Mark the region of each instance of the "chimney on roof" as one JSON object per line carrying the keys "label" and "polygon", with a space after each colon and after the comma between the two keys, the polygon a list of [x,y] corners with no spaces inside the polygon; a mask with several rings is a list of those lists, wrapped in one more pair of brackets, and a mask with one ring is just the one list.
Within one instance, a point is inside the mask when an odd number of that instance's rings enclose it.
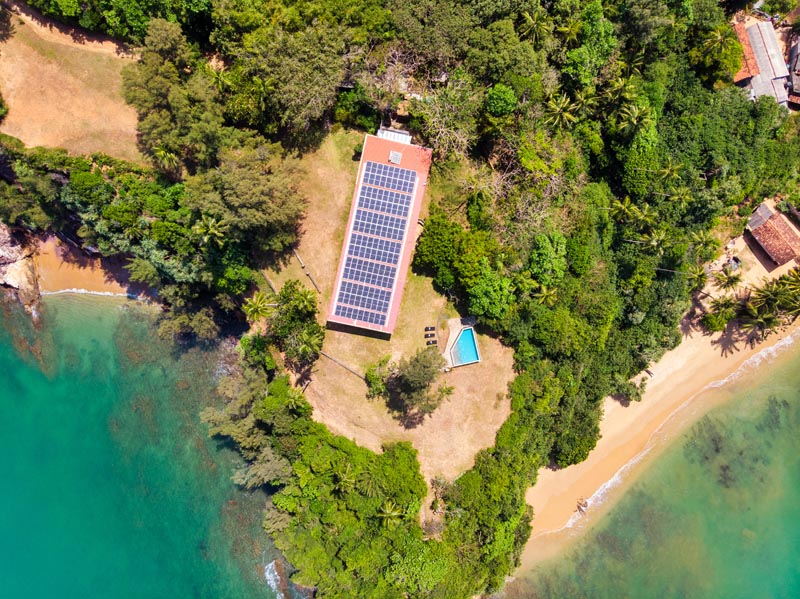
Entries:
{"label": "chimney on roof", "polygon": [[398,165],[401,163],[402,155],[400,152],[394,150],[389,152],[389,162],[393,164]]}

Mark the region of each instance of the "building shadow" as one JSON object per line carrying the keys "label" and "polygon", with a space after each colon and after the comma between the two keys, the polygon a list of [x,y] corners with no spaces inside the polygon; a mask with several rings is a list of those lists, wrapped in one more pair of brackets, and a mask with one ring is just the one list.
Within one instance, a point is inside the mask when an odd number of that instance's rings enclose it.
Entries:
{"label": "building shadow", "polygon": [[327,329],[335,332],[339,332],[358,335],[364,337],[388,341],[390,340],[392,334],[353,326],[341,323],[328,321],[326,324]]}

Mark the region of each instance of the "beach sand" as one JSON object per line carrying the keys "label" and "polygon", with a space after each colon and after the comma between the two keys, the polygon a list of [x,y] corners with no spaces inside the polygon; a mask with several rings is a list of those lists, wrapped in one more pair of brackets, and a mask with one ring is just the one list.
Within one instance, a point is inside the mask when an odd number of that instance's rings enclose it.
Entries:
{"label": "beach sand", "polygon": [[[600,441],[584,462],[561,470],[540,469],[537,484],[527,492],[527,501],[534,508],[533,533],[521,557],[521,571],[559,553],[603,512],[608,510],[624,489],[645,466],[645,457],[656,457],[651,449],[663,445],[717,404],[706,401],[703,390],[720,384],[738,370],[749,359],[799,331],[800,324],[796,323],[753,347],[742,340],[730,346],[716,343],[719,334],[708,336],[699,331],[692,331],[677,348],[669,352],[656,364],[649,369],[653,376],[649,378],[643,400],[626,406],[611,398],[605,399]],[[580,500],[589,500],[589,507],[584,515],[577,514],[576,507]]]}
{"label": "beach sand", "polygon": [[122,268],[122,264],[110,264],[98,258],[91,258],[52,235],[38,241],[34,257],[41,290],[44,294],[68,291],[73,291],[120,295],[138,295],[139,290],[132,289],[128,282],[127,272]]}
{"label": "beach sand", "polygon": [[[800,329],[800,321],[769,336],[765,341],[752,346],[738,335],[706,334],[692,320],[689,313],[680,325],[684,335],[682,343],[649,368],[651,375],[643,374],[635,380],[648,379],[643,400],[625,406],[610,397],[604,401],[604,414],[600,424],[600,441],[584,462],[561,470],[541,469],[536,484],[527,492],[527,501],[534,509],[533,531],[521,557],[521,571],[557,554],[612,505],[656,451],[651,450],[666,443],[716,405],[703,390],[719,384],[741,368],[748,359],[780,342]],[[798,265],[794,261],[776,268],[758,247],[739,236],[726,246],[727,257],[736,256],[741,262],[742,282],[737,291],[760,285],[763,279],[782,276]],[[721,296],[721,292],[710,282],[699,297]],[[588,501],[586,514],[577,513],[578,502]],[[713,270],[720,270],[724,257],[710,265]]]}

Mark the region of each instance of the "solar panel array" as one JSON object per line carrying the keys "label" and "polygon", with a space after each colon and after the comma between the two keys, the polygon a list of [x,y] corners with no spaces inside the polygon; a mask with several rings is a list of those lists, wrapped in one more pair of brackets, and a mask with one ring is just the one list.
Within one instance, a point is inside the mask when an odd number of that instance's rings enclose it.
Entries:
{"label": "solar panel array", "polygon": [[357,208],[346,253],[346,259],[334,311],[337,316],[381,326],[386,324],[391,306],[392,293],[402,252],[402,242],[407,224],[416,178],[416,171],[368,161],[357,201]]}

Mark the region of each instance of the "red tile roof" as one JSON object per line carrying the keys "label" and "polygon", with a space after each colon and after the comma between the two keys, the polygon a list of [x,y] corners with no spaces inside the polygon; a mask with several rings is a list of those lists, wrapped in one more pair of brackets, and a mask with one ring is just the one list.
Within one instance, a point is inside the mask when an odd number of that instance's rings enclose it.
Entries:
{"label": "red tile roof", "polygon": [[761,224],[750,229],[752,235],[772,260],[780,266],[800,256],[800,236],[781,213],[773,213],[771,217]]}
{"label": "red tile roof", "polygon": [[743,48],[743,58],[742,65],[739,71],[735,74],[733,79],[734,83],[738,83],[759,74],[760,70],[756,61],[755,55],[748,36],[746,32],[746,26],[744,22],[734,24],[734,29],[739,40]]}

